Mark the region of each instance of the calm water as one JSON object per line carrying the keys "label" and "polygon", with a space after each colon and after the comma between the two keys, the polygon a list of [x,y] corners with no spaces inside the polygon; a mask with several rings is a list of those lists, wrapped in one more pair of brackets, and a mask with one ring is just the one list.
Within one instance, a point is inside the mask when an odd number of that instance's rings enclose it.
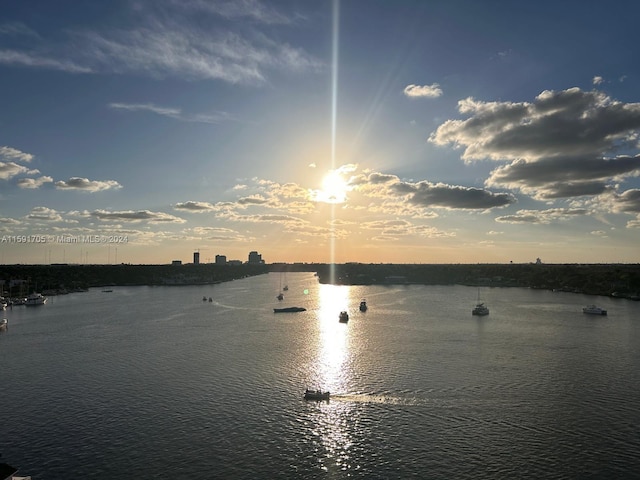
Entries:
{"label": "calm water", "polygon": [[[281,303],[275,299],[282,276],[271,274],[213,286],[173,287],[114,287],[112,294],[99,290],[51,298],[44,307],[16,307],[3,313],[9,320],[9,330],[0,334],[0,450],[5,460],[36,480],[142,478],[174,479],[337,478],[397,479],[418,478],[469,479],[490,478],[639,478],[640,466],[640,302],[524,289],[481,289],[481,295],[492,310],[488,318],[471,317],[478,289],[459,286],[321,286],[312,274],[288,274],[289,289]],[[301,396],[306,386],[332,390],[331,402],[304,402]],[[607,318],[583,315],[580,308],[592,302],[609,310]],[[306,313],[273,314],[273,306],[304,306]],[[345,308],[352,314],[348,324],[338,323],[338,313]],[[356,309],[361,298],[367,299],[370,309],[363,314]]]}

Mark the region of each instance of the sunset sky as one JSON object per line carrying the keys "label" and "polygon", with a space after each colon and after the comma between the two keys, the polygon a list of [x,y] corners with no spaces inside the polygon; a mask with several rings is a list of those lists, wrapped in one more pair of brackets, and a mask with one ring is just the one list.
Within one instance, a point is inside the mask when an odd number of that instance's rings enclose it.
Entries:
{"label": "sunset sky", "polygon": [[553,1],[521,2],[504,1],[354,0],[331,1],[189,0],[4,0],[0,8],[0,263],[149,263],[190,262],[196,249],[205,263],[219,254],[244,261],[254,249],[268,262],[461,263],[527,262],[566,263],[640,262],[640,44],[637,38],[638,2]]}

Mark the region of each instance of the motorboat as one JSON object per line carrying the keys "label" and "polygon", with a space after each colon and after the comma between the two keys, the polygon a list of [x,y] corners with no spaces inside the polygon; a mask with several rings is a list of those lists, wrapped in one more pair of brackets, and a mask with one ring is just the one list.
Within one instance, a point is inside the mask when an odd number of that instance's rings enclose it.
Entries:
{"label": "motorboat", "polygon": [[330,398],[330,392],[328,391],[314,390],[306,389],[304,395],[305,400],[328,401]]}
{"label": "motorboat", "polygon": [[359,309],[361,312],[365,312],[367,309],[368,308],[365,300],[364,299],[360,302]]}
{"label": "motorboat", "polygon": [[39,293],[33,293],[28,296],[27,296],[26,300],[25,305],[29,306],[33,306],[44,305],[48,299]]}
{"label": "motorboat", "polygon": [[479,303],[473,308],[472,313],[472,315],[480,316],[484,316],[489,314],[489,310],[487,306],[483,303]]}
{"label": "motorboat", "polygon": [[299,312],[306,311],[306,308],[300,307],[287,307],[283,308],[274,308],[274,313],[284,313]]}
{"label": "motorboat", "polygon": [[1,319],[0,320],[0,330],[4,330],[7,328],[8,324],[8,320],[5,318]]}
{"label": "motorboat", "polygon": [[284,297],[283,293],[279,293],[276,297],[277,299],[281,301],[282,299],[283,301]]}
{"label": "motorboat", "polygon": [[341,311],[339,315],[339,322],[344,323],[348,322],[349,318],[347,311]]}
{"label": "motorboat", "polygon": [[588,305],[584,307],[583,308],[583,313],[587,314],[602,315],[607,315],[607,310],[601,308],[595,305]]}

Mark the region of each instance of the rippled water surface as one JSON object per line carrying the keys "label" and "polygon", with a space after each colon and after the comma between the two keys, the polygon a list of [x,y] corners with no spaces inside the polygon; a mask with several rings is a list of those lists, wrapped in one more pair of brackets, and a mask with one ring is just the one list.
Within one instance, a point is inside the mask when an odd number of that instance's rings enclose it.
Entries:
{"label": "rippled water surface", "polygon": [[[114,287],[110,294],[97,290],[53,298],[43,307],[15,307],[2,313],[9,321],[8,331],[0,333],[0,450],[4,461],[18,466],[36,480],[142,478],[174,479],[337,478],[405,479],[410,478],[631,478],[640,472],[640,302],[524,289],[480,289],[480,294],[492,310],[488,317],[471,317],[478,290],[460,286],[321,286],[310,272],[287,275],[289,288],[282,303],[275,299],[282,277],[275,273],[212,286],[168,287]],[[306,386],[331,390],[330,402],[305,402],[301,397]],[[580,309],[591,302],[609,310],[608,317],[585,316]],[[274,315],[273,307],[303,306],[307,312]],[[337,322],[341,309],[351,312],[348,324]],[[365,297],[370,309],[363,314],[356,307]]]}

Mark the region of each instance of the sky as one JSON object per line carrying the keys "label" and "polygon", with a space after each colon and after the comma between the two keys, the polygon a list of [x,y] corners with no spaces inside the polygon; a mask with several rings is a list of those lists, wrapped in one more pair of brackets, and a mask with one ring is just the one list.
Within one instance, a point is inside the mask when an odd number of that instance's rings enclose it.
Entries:
{"label": "sky", "polygon": [[266,263],[512,263],[636,263],[640,261],[640,46],[637,41],[638,2],[540,1],[320,0],[316,1],[218,0],[3,0],[0,9],[0,264],[93,263],[165,264],[177,259],[189,264],[198,250],[201,262],[214,262],[216,255],[247,262],[249,251],[258,251]]}

